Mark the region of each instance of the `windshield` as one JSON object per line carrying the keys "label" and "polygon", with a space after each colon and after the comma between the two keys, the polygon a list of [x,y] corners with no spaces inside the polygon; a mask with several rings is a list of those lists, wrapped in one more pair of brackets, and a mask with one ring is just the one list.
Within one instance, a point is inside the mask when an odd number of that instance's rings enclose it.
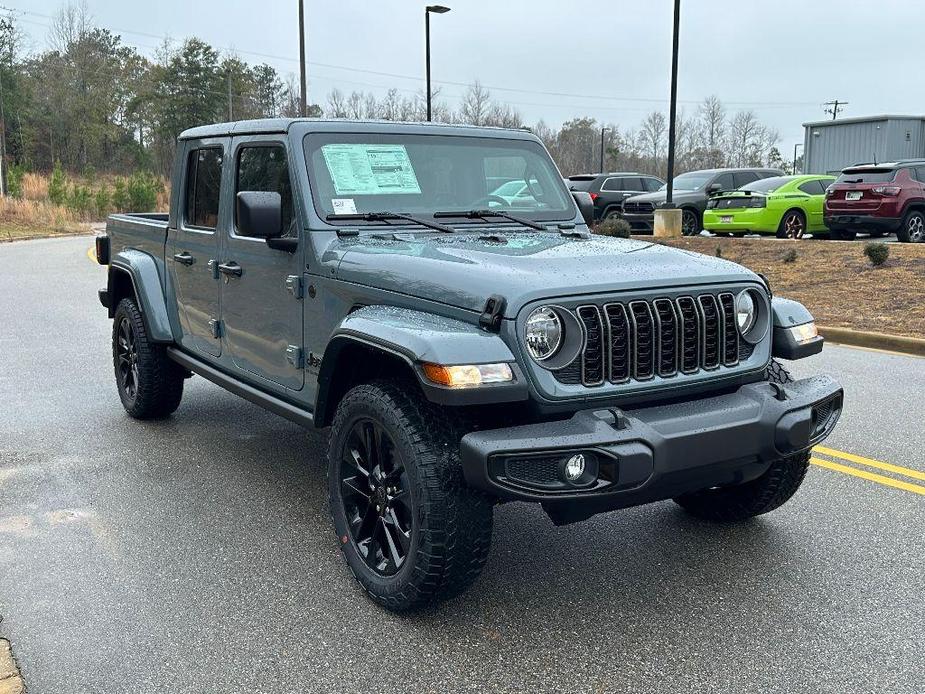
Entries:
{"label": "windshield", "polygon": [[[675,177],[673,181],[673,190],[690,191],[700,190],[704,185],[713,178],[713,173],[695,172],[691,172]],[[665,190],[668,185],[664,184],[658,190]]]}
{"label": "windshield", "polygon": [[574,217],[574,202],[566,192],[558,172],[542,146],[529,140],[491,138],[449,135],[362,133],[313,133],[305,138],[304,145],[315,208],[321,217],[348,215],[387,211],[429,218],[437,211],[487,209],[510,213],[532,220],[566,220]]}
{"label": "windshield", "polygon": [[769,193],[775,191],[793,178],[790,177],[769,177],[771,178],[760,179],[747,184],[741,187],[740,190],[756,192]]}

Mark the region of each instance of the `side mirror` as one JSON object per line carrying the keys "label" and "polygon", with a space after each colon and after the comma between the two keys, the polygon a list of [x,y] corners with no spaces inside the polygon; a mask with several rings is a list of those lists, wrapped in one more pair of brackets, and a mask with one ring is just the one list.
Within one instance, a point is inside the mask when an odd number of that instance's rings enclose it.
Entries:
{"label": "side mirror", "polygon": [[590,193],[583,191],[571,191],[581,215],[586,224],[592,225],[594,216],[594,205]]}
{"label": "side mirror", "polygon": [[722,192],[723,189],[720,183],[713,183],[708,186],[708,194],[713,195]]}
{"label": "side mirror", "polygon": [[267,239],[276,239],[282,236],[282,206],[280,194],[276,192],[256,191],[242,191],[237,193],[236,200],[236,223],[238,231],[242,235]]}

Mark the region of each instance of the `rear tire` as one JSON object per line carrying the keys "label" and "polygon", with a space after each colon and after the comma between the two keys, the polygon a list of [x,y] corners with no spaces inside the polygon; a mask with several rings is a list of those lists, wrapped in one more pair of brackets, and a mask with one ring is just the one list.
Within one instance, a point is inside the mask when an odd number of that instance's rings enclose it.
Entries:
{"label": "rear tire", "polygon": [[489,497],[465,485],[459,458],[459,443],[465,429],[450,411],[429,404],[414,385],[382,381],[357,386],[347,393],[338,406],[332,428],[328,458],[328,479],[331,514],[341,550],[353,575],[371,598],[387,609],[398,612],[414,610],[460,594],[477,579],[487,559],[492,536],[493,502]]}
{"label": "rear tire", "polygon": [[909,243],[918,243],[925,242],[925,214],[918,210],[910,210],[904,217],[901,225],[897,232],[897,237],[900,242]]}
{"label": "rear tire", "polygon": [[791,209],[783,215],[775,236],[780,239],[785,239],[787,238],[796,240],[804,238],[807,226],[805,214],[801,210]]}
{"label": "rear tire", "polygon": [[[762,476],[745,484],[702,490],[678,497],[674,500],[687,511],[698,518],[718,522],[731,522],[742,521],[774,510],[790,499],[800,487],[808,469],[810,453],[806,452],[774,461]],[[793,380],[789,373],[778,361],[772,360],[767,369],[767,381],[785,385]]]}
{"label": "rear tire", "polygon": [[168,358],[165,346],[150,341],[142,315],[133,299],[125,298],[119,303],[114,317],[112,338],[114,370],[120,399],[128,414],[137,419],[159,419],[167,417],[177,409],[181,401],[186,373],[184,369]]}

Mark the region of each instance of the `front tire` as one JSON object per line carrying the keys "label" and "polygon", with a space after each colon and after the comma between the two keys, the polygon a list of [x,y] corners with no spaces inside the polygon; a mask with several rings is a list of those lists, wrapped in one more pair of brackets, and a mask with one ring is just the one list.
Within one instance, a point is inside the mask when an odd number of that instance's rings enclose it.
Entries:
{"label": "front tire", "polygon": [[475,581],[487,560],[492,535],[493,505],[488,497],[465,486],[459,459],[459,441],[465,429],[450,413],[432,406],[413,386],[382,381],[355,387],[340,402],[333,422],[328,458],[329,495],[332,518],[343,555],[353,575],[371,598],[392,612],[411,611],[460,594]]}
{"label": "front tire", "polygon": [[133,299],[125,298],[118,305],[114,316],[112,340],[114,370],[120,399],[126,411],[131,417],[144,420],[165,418],[174,412],[181,402],[186,372],[168,357],[164,346],[153,342],[149,339],[142,315]]}
{"label": "front tire", "polygon": [[694,210],[688,209],[682,209],[682,236],[695,236],[699,234],[702,228],[699,216]]}
{"label": "front tire", "polygon": [[[698,518],[718,522],[731,522],[742,521],[774,510],[790,499],[800,487],[805,477],[809,464],[810,452],[801,453],[774,461],[762,476],[745,484],[702,490],[678,497],[674,500],[687,511]],[[793,381],[788,371],[775,359],[768,365],[767,378],[772,383],[785,384]]]}

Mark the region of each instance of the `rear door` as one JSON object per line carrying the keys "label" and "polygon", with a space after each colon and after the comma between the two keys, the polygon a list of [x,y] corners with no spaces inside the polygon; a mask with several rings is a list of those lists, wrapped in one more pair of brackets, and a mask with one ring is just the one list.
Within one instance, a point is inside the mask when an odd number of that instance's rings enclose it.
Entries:
{"label": "rear door", "polygon": [[823,205],[826,185],[832,181],[830,180],[815,179],[803,183],[799,186],[799,190],[812,196],[802,204],[808,216],[808,224],[812,227],[821,227],[823,224]]}
{"label": "rear door", "polygon": [[265,381],[264,385],[273,390],[300,390],[304,382],[302,363],[303,335],[302,303],[300,296],[304,242],[294,253],[270,248],[264,239],[243,235],[237,227],[233,204],[239,191],[267,191],[280,193],[284,236],[299,238],[302,233],[294,200],[286,141],[284,135],[234,137],[231,152],[232,200],[227,204],[230,211],[224,228],[220,270],[223,332],[223,340],[235,368],[246,374]]}
{"label": "rear door", "polygon": [[219,253],[220,238],[217,231],[227,206],[221,198],[222,182],[228,138],[211,138],[187,143],[181,185],[180,202],[176,230],[169,230],[166,258],[175,294],[182,333],[180,343],[185,349],[216,357],[220,356],[222,346],[218,336],[219,306],[219,285],[215,270]]}

